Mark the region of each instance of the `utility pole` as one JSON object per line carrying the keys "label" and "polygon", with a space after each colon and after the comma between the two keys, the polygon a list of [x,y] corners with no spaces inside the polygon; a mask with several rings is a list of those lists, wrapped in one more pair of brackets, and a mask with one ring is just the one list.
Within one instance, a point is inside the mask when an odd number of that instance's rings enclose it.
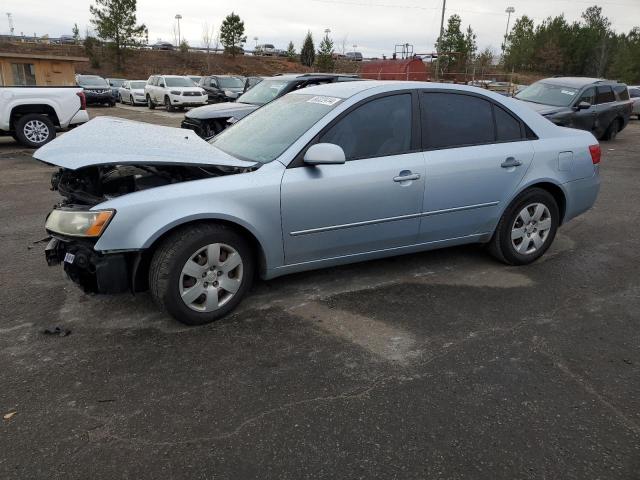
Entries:
{"label": "utility pole", "polygon": [[507,25],[504,37],[504,41],[502,45],[502,55],[504,56],[507,40],[509,28],[511,14],[515,12],[515,8],[513,6],[509,6],[504,12],[509,14],[508,15]]}
{"label": "utility pole", "polygon": [[183,17],[179,14],[176,14],[175,17],[176,21],[177,19],[178,35],[178,45],[176,46],[180,47],[181,43],[180,25],[180,21],[182,18]]}
{"label": "utility pole", "polygon": [[9,27],[10,35],[12,38],[14,35],[14,25],[12,15],[12,13],[7,12],[6,15],[7,15]]}
{"label": "utility pole", "polygon": [[437,43],[437,49],[436,65],[435,80],[437,81],[439,78],[440,53],[440,44],[442,40],[444,33],[444,22],[446,6],[446,0],[443,0],[442,13],[441,17],[440,32]]}

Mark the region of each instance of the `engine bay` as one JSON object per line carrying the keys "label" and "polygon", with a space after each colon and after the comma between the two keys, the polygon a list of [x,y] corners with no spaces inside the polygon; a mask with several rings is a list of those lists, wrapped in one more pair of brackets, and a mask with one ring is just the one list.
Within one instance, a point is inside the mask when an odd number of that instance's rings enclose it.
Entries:
{"label": "engine bay", "polygon": [[146,165],[103,165],[86,167],[76,170],[61,168],[53,174],[51,180],[52,190],[57,191],[65,198],[62,205],[85,205],[92,206],[116,197],[139,191],[177,183],[254,171],[257,167],[245,168],[229,166],[203,165]]}

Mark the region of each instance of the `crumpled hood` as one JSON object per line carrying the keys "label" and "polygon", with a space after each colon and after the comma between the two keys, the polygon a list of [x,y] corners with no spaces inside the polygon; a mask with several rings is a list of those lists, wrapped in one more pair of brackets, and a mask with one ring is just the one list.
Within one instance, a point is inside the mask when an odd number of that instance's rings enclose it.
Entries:
{"label": "crumpled hood", "polygon": [[547,105],[525,101],[520,100],[516,99],[521,103],[525,105],[543,116],[556,114],[562,112],[570,111],[570,107],[562,107]]}
{"label": "crumpled hood", "polygon": [[200,107],[189,110],[185,115],[187,118],[202,119],[225,118],[233,117],[237,119],[242,118],[255,110],[259,108],[259,106],[251,104],[232,102],[223,102]]}
{"label": "crumpled hood", "polygon": [[128,164],[163,165],[212,165],[248,168],[257,163],[240,160],[221,151],[196,135],[193,131],[138,122],[112,117],[98,117],[62,135],[34,152],[33,157],[38,160],[72,170],[89,166],[114,164],[123,165]]}

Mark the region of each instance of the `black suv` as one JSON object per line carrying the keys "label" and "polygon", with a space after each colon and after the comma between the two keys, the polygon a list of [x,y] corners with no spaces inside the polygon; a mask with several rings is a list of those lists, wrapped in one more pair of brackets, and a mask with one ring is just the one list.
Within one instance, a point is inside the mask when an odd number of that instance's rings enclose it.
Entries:
{"label": "black suv", "polygon": [[182,128],[194,130],[198,135],[204,138],[209,138],[219,133],[232,123],[239,120],[260,107],[286,94],[309,86],[337,82],[361,80],[357,75],[323,74],[287,74],[266,78],[238,98],[236,102],[219,103],[196,108],[187,112],[181,124]]}
{"label": "black suv", "polygon": [[590,131],[598,140],[612,140],[627,126],[632,110],[632,104],[630,100],[627,85],[618,82],[593,78],[571,77],[555,77],[538,81],[518,93],[515,98],[522,101],[542,115],[557,125]]}
{"label": "black suv", "polygon": [[116,104],[116,97],[109,83],[102,77],[95,75],[76,75],[76,81],[77,85],[83,88],[87,104],[105,104],[112,107]]}
{"label": "black suv", "polygon": [[208,103],[214,103],[233,101],[239,97],[244,91],[245,84],[244,79],[236,76],[224,75],[219,75],[215,76],[205,76],[200,79],[198,86],[204,89],[208,95]]}

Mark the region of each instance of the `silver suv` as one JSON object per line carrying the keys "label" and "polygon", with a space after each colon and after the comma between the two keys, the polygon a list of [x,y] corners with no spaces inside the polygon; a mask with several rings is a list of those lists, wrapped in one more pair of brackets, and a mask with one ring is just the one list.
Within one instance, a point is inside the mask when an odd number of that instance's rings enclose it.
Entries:
{"label": "silver suv", "polygon": [[206,105],[208,100],[208,94],[201,88],[196,86],[190,78],[185,76],[165,75],[160,76],[150,76],[144,90],[147,104],[150,109],[154,109],[158,105],[164,105],[168,111],[173,111],[177,108],[189,107]]}

